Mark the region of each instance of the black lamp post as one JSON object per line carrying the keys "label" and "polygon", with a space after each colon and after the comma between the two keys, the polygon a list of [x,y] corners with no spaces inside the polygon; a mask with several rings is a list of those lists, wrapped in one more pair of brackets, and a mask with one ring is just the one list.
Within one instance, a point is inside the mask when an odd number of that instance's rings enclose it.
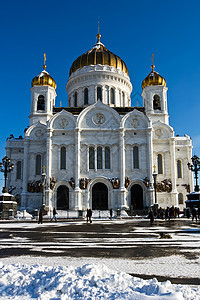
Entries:
{"label": "black lamp post", "polygon": [[0,171],[4,173],[5,182],[4,184],[3,193],[9,192],[8,191],[8,187],[7,189],[6,184],[8,177],[8,173],[12,171],[14,167],[14,165],[6,155],[2,160],[2,163],[0,163]]}
{"label": "black lamp post", "polygon": [[193,172],[194,172],[195,181],[196,181],[194,190],[196,191],[194,192],[199,192],[198,177],[198,172],[200,169],[200,162],[199,158],[195,155],[191,158],[192,160],[192,164],[189,163],[187,164],[190,171],[191,170]]}
{"label": "black lamp post", "polygon": [[45,193],[46,179],[45,166],[43,166],[42,181],[42,205],[45,206]]}
{"label": "black lamp post", "polygon": [[155,199],[155,204],[157,204],[157,192],[156,194],[157,190],[157,183],[156,185],[157,174],[155,170],[156,168],[156,166],[154,166],[153,178],[154,180],[154,185]]}

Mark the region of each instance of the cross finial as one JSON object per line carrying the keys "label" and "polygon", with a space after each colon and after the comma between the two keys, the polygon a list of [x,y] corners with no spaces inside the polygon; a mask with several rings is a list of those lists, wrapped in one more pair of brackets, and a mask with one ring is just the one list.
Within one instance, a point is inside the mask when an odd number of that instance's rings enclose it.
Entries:
{"label": "cross finial", "polygon": [[45,71],[46,67],[46,53],[44,53],[44,63],[43,68]]}
{"label": "cross finial", "polygon": [[43,169],[43,173],[45,173],[45,169],[46,169],[45,165],[41,168]]}
{"label": "cross finial", "polygon": [[154,172],[156,172],[156,165],[154,165],[153,168],[154,168]]}
{"label": "cross finial", "polygon": [[98,22],[98,32],[97,36],[98,42],[100,42],[101,34],[99,32],[99,20]]}
{"label": "cross finial", "polygon": [[152,54],[152,59],[151,57],[152,63],[152,67],[151,65],[152,71],[154,71],[155,65],[153,63],[154,54]]}

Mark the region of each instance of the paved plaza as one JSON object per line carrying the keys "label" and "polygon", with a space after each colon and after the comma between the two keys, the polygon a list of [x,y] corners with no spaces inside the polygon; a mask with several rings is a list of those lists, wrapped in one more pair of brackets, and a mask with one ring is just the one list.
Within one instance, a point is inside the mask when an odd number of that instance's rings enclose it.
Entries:
{"label": "paved plaza", "polygon": [[[200,222],[194,222],[190,219],[181,218],[168,221],[162,220],[156,220],[152,226],[148,219],[117,219],[113,220],[105,219],[95,219],[92,224],[87,224],[85,220],[73,220],[52,222],[46,221],[42,224],[37,224],[37,221],[21,221],[15,222],[1,221],[0,226],[0,262],[12,262],[16,259],[21,262],[20,257],[23,258],[24,263],[29,261],[39,260],[44,262],[50,259],[52,261],[60,259],[69,261],[76,263],[81,260],[87,262],[90,260],[94,261],[102,260],[126,271],[126,272],[135,276],[140,276],[145,279],[155,276],[161,280],[170,279],[173,283],[192,284],[200,284],[199,276],[200,262],[199,256],[200,250]],[[160,237],[161,233],[169,234],[170,238],[162,239]]]}

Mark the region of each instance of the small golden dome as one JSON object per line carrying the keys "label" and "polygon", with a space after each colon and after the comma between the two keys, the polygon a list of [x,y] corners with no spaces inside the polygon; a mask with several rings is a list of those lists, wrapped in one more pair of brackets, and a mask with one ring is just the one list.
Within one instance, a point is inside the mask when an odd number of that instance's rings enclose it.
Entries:
{"label": "small golden dome", "polygon": [[155,66],[153,64],[153,54],[152,56],[152,67],[151,65],[152,70],[144,80],[143,79],[142,85],[142,89],[143,89],[148,86],[157,85],[167,86],[166,85],[166,81],[160,74],[155,71],[154,70]]}
{"label": "small golden dome", "polygon": [[35,86],[44,86],[48,85],[54,88],[55,90],[56,88],[56,83],[55,81],[45,69],[46,69],[46,56],[44,53],[44,61],[43,70],[40,74],[33,78],[32,83],[31,82],[32,87]]}
{"label": "small golden dome", "polygon": [[73,63],[70,69],[69,76],[74,72],[79,69],[85,67],[83,66],[95,65],[99,64],[102,65],[106,65],[121,69],[124,72],[129,76],[128,68],[127,67],[124,61],[119,57],[108,50],[100,41],[101,36],[98,32],[97,37],[98,41],[97,42],[91,49],[77,58]]}

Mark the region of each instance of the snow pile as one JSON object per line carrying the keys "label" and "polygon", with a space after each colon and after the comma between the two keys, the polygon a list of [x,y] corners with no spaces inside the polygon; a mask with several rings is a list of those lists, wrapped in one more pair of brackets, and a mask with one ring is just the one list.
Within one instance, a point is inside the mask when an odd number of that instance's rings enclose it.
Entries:
{"label": "snow pile", "polygon": [[17,215],[16,213],[15,218],[20,219],[31,219],[34,217],[25,210],[22,211],[17,211]]}
{"label": "snow pile", "polygon": [[0,262],[0,299],[53,299],[88,299],[92,300],[101,299],[134,299],[138,300],[143,299],[167,299],[179,300],[186,299],[194,300],[200,298],[200,288],[194,288],[178,285],[172,285],[169,280],[160,284],[155,278],[150,280],[143,280],[139,278],[133,277],[123,272],[110,270],[104,265],[87,264],[80,267],[75,268],[71,266],[67,267],[53,267],[41,265],[21,265],[17,264],[11,265],[4,265]]}

